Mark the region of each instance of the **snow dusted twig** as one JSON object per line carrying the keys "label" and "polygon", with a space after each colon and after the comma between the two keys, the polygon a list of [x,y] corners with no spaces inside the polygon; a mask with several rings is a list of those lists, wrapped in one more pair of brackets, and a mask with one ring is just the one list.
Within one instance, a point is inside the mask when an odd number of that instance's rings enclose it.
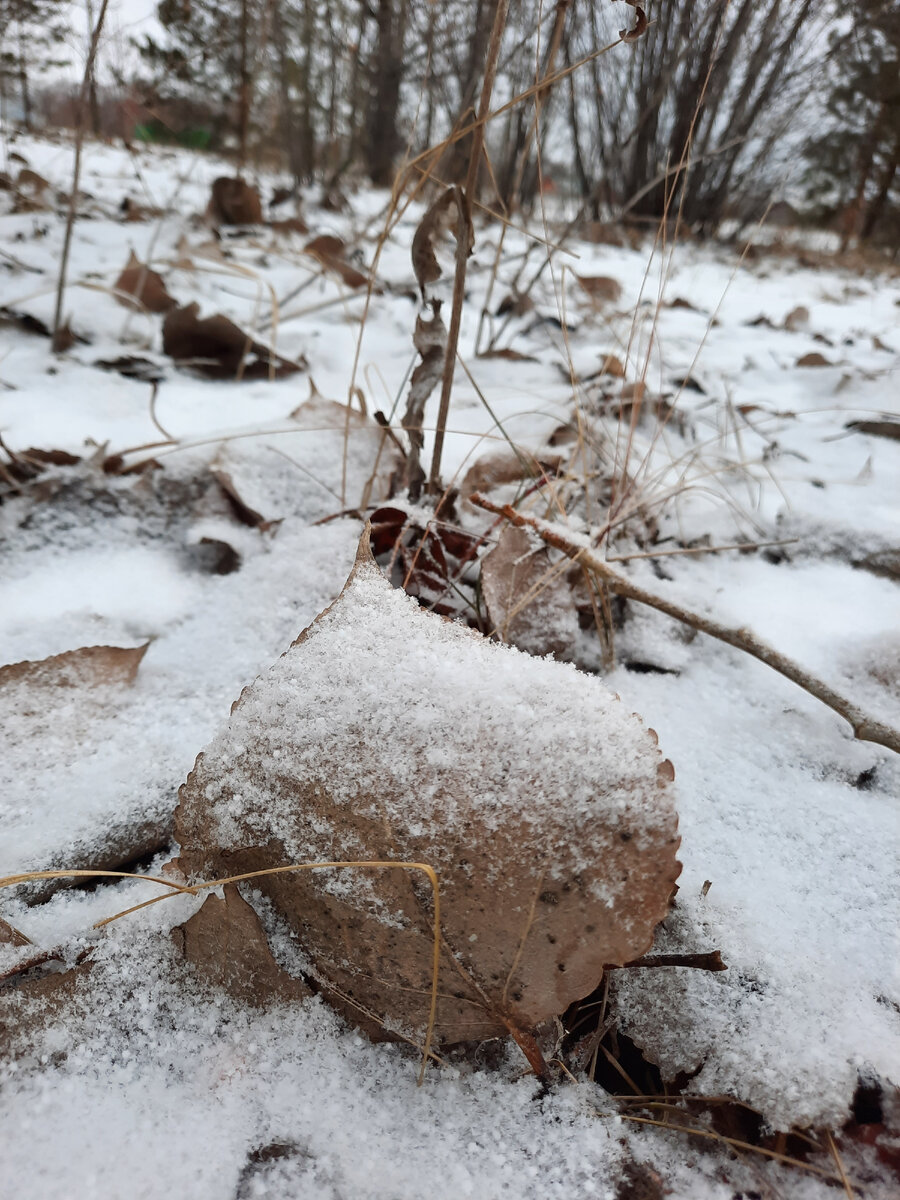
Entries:
{"label": "snow dusted twig", "polygon": [[656,609],[697,630],[746,652],[777,671],[829,707],[850,724],[857,739],[878,744],[900,754],[900,731],[870,716],[851,701],[780,652],[764,642],[745,627],[733,628],[685,608],[641,587],[601,558],[586,544],[579,544],[570,531],[559,525],[520,513],[510,505],[497,505],[477,493],[469,497],[470,502],[487,511],[500,515],[514,525],[534,529],[544,541],[577,562],[617,593]]}

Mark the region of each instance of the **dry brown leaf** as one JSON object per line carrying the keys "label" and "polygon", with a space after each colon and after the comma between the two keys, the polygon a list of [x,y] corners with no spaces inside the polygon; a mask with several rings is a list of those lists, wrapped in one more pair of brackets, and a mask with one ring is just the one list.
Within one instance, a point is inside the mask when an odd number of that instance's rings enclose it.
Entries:
{"label": "dry brown leaf", "polygon": [[[366,536],[345,590],[269,671],[244,690],[220,736],[201,754],[180,794],[175,827],[187,878],[207,878],[303,862],[357,860],[427,863],[440,880],[442,931],[436,1035],[447,1044],[513,1034],[538,1071],[543,1064],[532,1031],[595,988],[606,964],[628,963],[648,951],[677,879],[677,818],[667,781],[671,772],[647,731],[599,681],[564,665],[525,656],[424,611],[385,580],[370,555]],[[433,893],[418,873],[399,868],[273,874],[254,881],[297,935],[322,994],[374,1037],[422,1040],[430,1011]]]}
{"label": "dry brown leaf", "polygon": [[294,217],[270,221],[269,226],[273,231],[290,233],[307,234],[309,230],[308,226],[302,218],[296,216]]}
{"label": "dry brown leaf", "polygon": [[322,264],[325,268],[338,274],[348,287],[355,288],[366,286],[369,278],[345,261],[346,245],[341,239],[330,235],[320,235],[306,244],[304,250]]}
{"label": "dry brown leaf", "polygon": [[262,222],[262,207],[258,189],[238,178],[220,177],[213,181],[207,214],[215,225],[239,225],[258,224]]}
{"label": "dry brown leaf", "polygon": [[618,357],[612,354],[604,355],[599,373],[611,376],[615,378],[625,378],[626,372],[625,366]]}
{"label": "dry brown leaf", "polygon": [[290,375],[302,370],[306,364],[292,361],[275,354],[265,345],[256,341],[224,315],[216,314],[206,318],[199,318],[199,304],[195,302],[187,306],[173,309],[167,315],[163,325],[163,350],[179,364],[190,367],[212,378],[227,378],[239,376],[244,379],[258,379]]}
{"label": "dry brown leaf", "polygon": [[419,499],[426,475],[420,464],[420,455],[424,445],[423,427],[425,404],[442,377],[446,350],[447,331],[440,314],[441,303],[435,300],[432,304],[433,317],[429,320],[418,315],[412,341],[421,358],[412,373],[406,409],[401,422],[410,440],[410,451],[405,464],[404,484],[409,490],[409,499],[415,503]]}
{"label": "dry brown leaf", "polygon": [[177,306],[177,302],[168,292],[164,281],[161,276],[139,260],[132,250],[127,263],[114,284],[115,298],[119,304],[137,311],[145,311],[155,313],[164,313]]}
{"label": "dry brown leaf", "polygon": [[538,360],[533,356],[522,353],[512,348],[507,347],[503,348],[483,351],[477,357],[481,359],[497,359],[515,362],[534,362]]}
{"label": "dry brown leaf", "polygon": [[896,440],[900,438],[900,420],[886,418],[881,420],[861,420],[849,422],[845,427],[868,435],[882,437]]}
{"label": "dry brown leaf", "polygon": [[803,306],[797,306],[788,313],[784,321],[784,327],[787,331],[794,332],[800,331],[808,326],[810,318],[809,310]]}
{"label": "dry brown leaf", "polygon": [[435,251],[436,240],[444,233],[451,232],[458,243],[461,236],[466,237],[466,255],[470,255],[474,247],[474,232],[467,202],[463,190],[454,185],[444,191],[427,210],[414,235],[411,251],[412,264],[424,303],[427,285],[435,282],[441,278],[442,270]]}
{"label": "dry brown leaf", "polygon": [[0,667],[0,688],[21,684],[43,688],[74,688],[129,684],[133,683],[142,660],[149,646],[149,642],[134,648],[106,646],[87,647],[69,651],[37,661],[24,661]]}
{"label": "dry brown leaf", "polygon": [[19,931],[0,918],[0,945],[10,946],[14,948],[21,948],[32,944],[30,940]]}
{"label": "dry brown leaf", "polygon": [[629,43],[636,41],[646,32],[649,24],[647,16],[644,10],[631,0],[626,0],[626,2],[631,4],[635,9],[635,25],[630,29],[624,29],[619,31],[619,36],[624,42]]}
{"label": "dry brown leaf", "polygon": [[620,300],[622,293],[622,286],[615,278],[600,276],[587,276],[575,275],[580,285],[593,301],[616,303]]}
{"label": "dry brown leaf", "polygon": [[696,306],[688,300],[682,297],[675,297],[668,306],[672,309],[681,309],[691,311],[697,311]]}
{"label": "dry brown leaf", "polygon": [[812,352],[798,358],[796,362],[797,367],[809,368],[826,367],[834,365],[819,352]]}
{"label": "dry brown leaf", "polygon": [[544,473],[555,474],[563,460],[557,455],[542,455],[537,459],[525,450],[516,455],[511,449],[487,454],[478,459],[467,472],[460,487],[460,494],[465,499],[477,492],[488,492],[497,487],[527,479],[537,478]]}
{"label": "dry brown leaf", "polygon": [[256,528],[264,532],[272,527],[273,521],[266,518],[249,504],[243,498],[230,472],[217,465],[213,465],[209,470],[227,496],[233,507],[237,518],[248,526]]}
{"label": "dry brown leaf", "polygon": [[487,607],[491,625],[502,640],[534,655],[552,654],[566,659],[573,654],[578,633],[578,620],[575,604],[567,578],[567,559],[562,570],[554,570],[545,546],[533,540],[527,531],[506,524],[501,533],[497,544],[483,560],[481,572],[481,592]]}
{"label": "dry brown leaf", "polygon": [[40,195],[50,186],[48,181],[38,173],[26,167],[20,170],[17,180],[17,185],[19,188],[26,187],[34,193]]}
{"label": "dry brown leaf", "polygon": [[201,907],[187,922],[172,929],[172,936],[180,952],[207,985],[224,989],[237,1000],[260,1008],[277,1000],[301,1000],[312,994],[307,985],[280,967],[273,956],[257,912],[242,898],[235,884],[223,887],[224,899],[209,895]]}

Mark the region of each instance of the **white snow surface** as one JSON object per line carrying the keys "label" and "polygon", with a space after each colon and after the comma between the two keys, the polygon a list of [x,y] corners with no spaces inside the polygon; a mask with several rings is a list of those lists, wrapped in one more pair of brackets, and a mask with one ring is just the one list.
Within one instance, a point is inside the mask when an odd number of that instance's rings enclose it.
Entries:
{"label": "white snow surface", "polygon": [[[60,700],[38,718],[0,706],[0,873],[84,863],[148,824],[164,846],[178,787],[238,696],[338,594],[352,563],[360,521],[335,515],[358,504],[371,470],[361,453],[344,458],[333,428],[300,428],[290,415],[308,395],[308,379],[215,384],[176,370],[160,351],[160,319],[125,312],[108,292],[132,248],[161,272],[178,300],[225,313],[261,339],[279,296],[278,349],[310,360],[308,374],[324,397],[347,399],[363,303],[301,253],[304,238],[263,229],[211,248],[208,231],[190,223],[224,164],[199,155],[88,145],[82,189],[92,195],[77,226],[65,309],[86,341],[56,360],[44,340],[0,324],[0,432],[7,447],[122,452],[172,438],[154,452],[165,469],[143,477],[138,506],[129,480],[108,480],[91,464],[52,469],[47,500],[0,491],[0,665],[92,645],[150,645],[134,685]],[[0,894],[0,915],[42,948],[61,946],[69,962],[91,940],[94,964],[71,1002],[45,1012],[25,1051],[0,1051],[0,1194],[210,1197],[615,1197],[626,1163],[650,1166],[677,1200],[731,1200],[737,1191],[815,1199],[836,1193],[820,1177],[623,1120],[614,1101],[593,1084],[561,1084],[541,1098],[512,1051],[495,1068],[447,1065],[417,1089],[415,1056],[400,1046],[372,1046],[315,1000],[259,1014],[204,991],[174,954],[168,932],[198,905],[176,897],[90,935],[91,923],[159,893],[155,885],[125,880],[30,907],[15,889]],[[649,253],[574,242],[540,283],[539,312],[564,303],[575,370],[586,377],[617,352],[633,381],[649,355],[648,387],[674,401],[678,419],[614,439],[619,470],[630,452],[665,548],[777,541],[769,550],[632,558],[623,569],[675,601],[752,630],[890,724],[900,725],[900,584],[882,568],[900,548],[900,443],[847,428],[850,422],[900,416],[900,281],[767,257],[740,266],[728,250],[682,245],[672,255],[652,340],[659,277],[642,284]],[[729,970],[715,975],[679,968],[617,971],[611,991],[620,1026],[661,1065],[664,1077],[694,1071],[688,1091],[731,1095],[757,1107],[773,1128],[843,1123],[860,1073],[900,1083],[900,768],[891,751],[855,739],[842,718],[764,666],[651,610],[634,610],[615,641],[618,666],[605,680],[658,736],[676,768],[683,869],[676,907],[657,937],[658,952],[720,950]],[[497,234],[479,228],[460,347],[494,415],[458,371],[445,450],[445,476],[457,478],[506,434],[532,450],[573,413],[565,344],[557,327],[515,317],[499,339],[534,360],[475,359],[471,352]],[[356,376],[370,409],[403,407],[415,313],[409,246],[421,209],[413,205],[384,249]],[[57,211],[4,215],[0,306],[50,320],[63,225]],[[370,261],[384,195],[363,193],[345,215],[305,209],[312,232],[341,235]],[[226,466],[272,527],[247,528],[207,488],[210,465]],[[69,144],[19,138],[15,148],[56,187],[68,187]],[[871,1155],[843,1148],[848,1170],[868,1200],[890,1200],[893,1184]],[[619,311],[593,311],[571,271],[616,276],[625,291]],[[164,375],[152,414],[149,385],[92,365],[126,353],[148,358]],[[125,193],[168,212],[149,224],[124,224],[116,209]],[[219,576],[204,566],[205,538],[233,547],[240,569]],[[764,314],[776,327],[797,304],[810,309],[809,327],[798,332],[747,323]],[[816,349],[834,365],[808,370],[795,362]],[[173,266],[185,236],[196,269]],[[31,953],[0,945],[0,968]],[[524,253],[528,241],[511,229],[506,252]],[[0,1018],[16,1010],[15,992],[0,1003]],[[704,392],[672,382],[690,375]],[[612,553],[643,553],[624,540]]]}

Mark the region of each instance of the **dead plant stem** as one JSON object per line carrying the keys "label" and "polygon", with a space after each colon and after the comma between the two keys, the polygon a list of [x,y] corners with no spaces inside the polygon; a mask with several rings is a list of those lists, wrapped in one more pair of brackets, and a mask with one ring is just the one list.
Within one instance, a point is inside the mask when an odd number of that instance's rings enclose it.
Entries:
{"label": "dead plant stem", "polygon": [[445,354],[440,401],[428,489],[434,494],[440,491],[440,469],[445,429],[448,415],[459,337],[468,257],[471,253],[467,226],[471,219],[471,203],[475,195],[484,141],[485,120],[489,111],[503,34],[510,0],[496,0],[494,21],[487,53],[478,114],[478,123],[473,132],[473,138],[464,191],[464,207],[460,206],[457,216],[459,227],[457,242],[456,266],[450,323]]}

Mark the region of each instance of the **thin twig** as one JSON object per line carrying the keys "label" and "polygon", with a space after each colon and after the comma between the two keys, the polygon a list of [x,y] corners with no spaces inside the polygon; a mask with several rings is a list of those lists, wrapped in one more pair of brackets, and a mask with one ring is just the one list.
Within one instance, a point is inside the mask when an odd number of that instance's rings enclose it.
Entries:
{"label": "thin twig", "polygon": [[874,743],[900,754],[900,731],[870,716],[847,698],[779,651],[770,646],[744,627],[732,628],[685,608],[643,588],[612,567],[584,544],[578,545],[569,531],[558,525],[522,514],[510,505],[500,506],[475,493],[469,499],[474,505],[503,517],[516,526],[533,528],[545,542],[579,563],[617,593],[656,609],[693,628],[745,652],[763,662],[833,710],[850,724],[857,739]]}

